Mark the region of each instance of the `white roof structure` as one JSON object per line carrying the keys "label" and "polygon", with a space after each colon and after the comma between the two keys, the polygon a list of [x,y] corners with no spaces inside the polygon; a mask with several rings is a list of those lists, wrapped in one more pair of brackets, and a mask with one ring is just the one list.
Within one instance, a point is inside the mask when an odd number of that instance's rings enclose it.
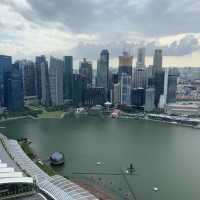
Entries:
{"label": "white roof structure", "polygon": [[24,177],[22,172],[16,172],[15,173],[14,168],[10,167],[7,166],[7,163],[2,163],[2,161],[0,161],[0,185],[3,184],[10,184],[14,183],[16,184],[18,183],[33,184],[33,178],[29,177]]}

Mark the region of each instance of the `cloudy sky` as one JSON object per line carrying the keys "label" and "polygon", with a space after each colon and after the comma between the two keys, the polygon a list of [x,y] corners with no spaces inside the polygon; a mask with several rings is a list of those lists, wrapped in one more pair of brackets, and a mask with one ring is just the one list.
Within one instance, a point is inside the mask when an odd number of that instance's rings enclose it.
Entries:
{"label": "cloudy sky", "polygon": [[101,49],[108,48],[112,59],[111,64],[113,67],[117,66],[117,58],[123,50],[129,50],[136,58],[136,52],[138,47],[145,46],[147,50],[147,64],[151,64],[153,51],[156,48],[162,48],[164,52],[164,66],[200,66],[200,27],[199,23],[200,15],[200,0],[100,0],[0,0],[0,54],[6,54],[11,55],[16,59],[32,59],[37,55],[44,54],[48,56],[52,55],[60,57],[64,55],[73,55],[76,61],[86,57],[92,60],[96,60]]}

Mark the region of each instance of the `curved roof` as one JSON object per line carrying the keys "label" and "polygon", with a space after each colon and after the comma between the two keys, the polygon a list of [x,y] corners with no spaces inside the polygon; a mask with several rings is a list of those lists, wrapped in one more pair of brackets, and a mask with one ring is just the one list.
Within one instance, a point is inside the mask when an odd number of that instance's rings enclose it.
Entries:
{"label": "curved roof", "polygon": [[3,184],[15,184],[20,183],[29,184],[33,184],[33,179],[29,177],[21,177],[19,178],[14,177],[10,178],[0,178],[0,185]]}
{"label": "curved roof", "polygon": [[28,177],[24,177],[22,172],[16,172],[15,173],[14,168],[10,167],[8,167],[6,163],[2,163],[1,159],[0,162],[0,185],[3,184],[22,183],[33,184],[33,178]]}

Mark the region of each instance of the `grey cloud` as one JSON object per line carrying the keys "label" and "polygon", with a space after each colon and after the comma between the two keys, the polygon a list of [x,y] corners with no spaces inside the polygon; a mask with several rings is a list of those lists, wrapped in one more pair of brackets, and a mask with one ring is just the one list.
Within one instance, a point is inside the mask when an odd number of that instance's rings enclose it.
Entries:
{"label": "grey cloud", "polygon": [[[114,33],[114,32],[124,34],[128,32],[139,33],[145,36],[158,36],[169,35],[180,33],[192,33],[200,32],[200,26],[198,26],[200,14],[200,5],[198,0],[184,0],[180,1],[168,0],[126,0],[128,1],[120,0],[114,0],[110,1],[106,0],[61,0],[57,1],[53,0],[27,0],[27,2],[30,6],[31,9],[23,9],[18,5],[10,3],[9,5],[11,6],[25,18],[33,22],[45,25],[60,23],[68,29],[74,32],[83,33],[93,33],[99,35],[107,33],[107,35]],[[3,0],[4,3],[9,1]]]}
{"label": "grey cloud", "polygon": [[142,42],[141,41],[136,43],[119,42],[115,42],[109,43],[105,45],[101,44],[90,44],[81,42],[76,48],[72,49],[71,53],[77,57],[88,57],[88,55],[90,59],[96,59],[103,48],[107,48],[110,51],[111,57],[117,57],[125,50],[130,52],[135,55],[137,54],[137,49],[140,47],[145,47],[147,56],[152,56],[154,52],[154,50],[159,48],[163,49],[163,54],[166,56],[182,56],[187,55],[191,53],[200,49],[200,45],[198,39],[191,35],[188,35],[179,41],[175,41],[172,43],[168,45],[161,45],[157,42],[156,41],[148,43]]}

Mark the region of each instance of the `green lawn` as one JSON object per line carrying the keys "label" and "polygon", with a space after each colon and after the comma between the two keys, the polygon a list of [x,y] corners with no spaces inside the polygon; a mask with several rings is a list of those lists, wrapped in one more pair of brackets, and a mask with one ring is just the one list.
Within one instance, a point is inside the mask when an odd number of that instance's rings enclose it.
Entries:
{"label": "green lawn", "polygon": [[46,111],[44,112],[43,113],[38,115],[39,118],[54,118],[59,119],[63,117],[61,116],[63,116],[65,112],[61,111],[57,111],[49,112]]}
{"label": "green lawn", "polygon": [[49,176],[53,176],[58,174],[52,169],[52,168],[41,161],[37,161],[36,163],[38,167],[48,174]]}
{"label": "green lawn", "polygon": [[34,159],[35,157],[35,156],[32,149],[29,144],[24,142],[24,143],[21,144],[21,146],[24,152],[28,155],[30,159]]}

